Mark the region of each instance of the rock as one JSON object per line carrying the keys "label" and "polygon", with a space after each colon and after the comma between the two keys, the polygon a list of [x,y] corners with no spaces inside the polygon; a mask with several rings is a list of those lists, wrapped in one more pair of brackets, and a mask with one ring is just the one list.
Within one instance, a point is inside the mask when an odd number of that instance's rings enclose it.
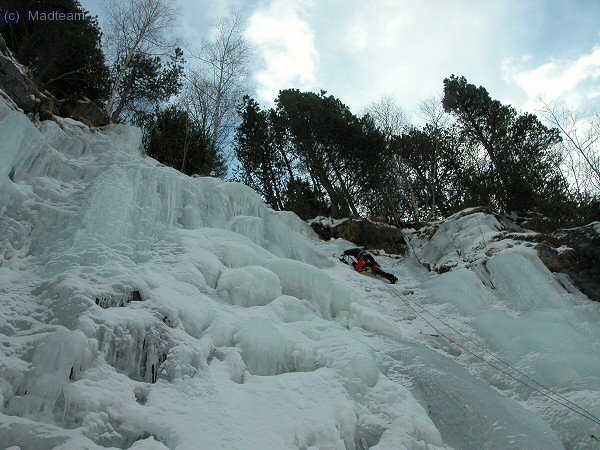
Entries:
{"label": "rock", "polygon": [[86,100],[81,100],[77,101],[71,100],[63,102],[60,106],[60,114],[65,117],[68,117],[81,122],[91,127],[103,126],[109,124],[110,120],[106,112],[93,102]]}
{"label": "rock", "polygon": [[312,221],[311,226],[322,239],[327,240],[334,238],[342,238],[364,247],[377,250],[382,249],[387,253],[394,254],[404,254],[406,249],[406,245],[402,231],[398,228],[384,224],[374,222],[364,219],[348,219],[340,223],[330,225],[323,221]]}
{"label": "rock", "polygon": [[535,247],[542,262],[553,272],[565,272],[577,264],[576,253],[573,249],[569,248],[559,251],[551,246],[547,242],[543,242]]}
{"label": "rock", "polygon": [[55,115],[61,115],[81,122],[88,126],[101,126],[110,123],[108,116],[99,106],[88,100],[67,100],[59,101],[47,91],[42,92],[29,75],[27,69],[16,60],[7,46],[4,40],[0,35],[0,95],[7,95],[15,105],[26,113],[37,115],[40,120],[53,120]]}
{"label": "rock", "polygon": [[31,80],[27,75],[26,69],[15,60],[1,35],[0,36],[0,87],[14,102],[17,106],[26,112],[30,112],[36,109],[38,102],[35,94],[36,90]]}
{"label": "rock", "polygon": [[[594,222],[581,227],[558,230],[551,234],[560,240],[566,245],[572,248],[572,254],[561,257],[563,261],[567,261],[567,265],[558,271],[567,273],[578,288],[592,300],[600,301],[600,222]],[[543,257],[548,257],[549,265],[542,259],[547,266],[552,270],[551,266],[557,263],[560,267],[561,261],[553,259],[552,255],[546,255]],[[547,253],[544,249],[541,253]]]}

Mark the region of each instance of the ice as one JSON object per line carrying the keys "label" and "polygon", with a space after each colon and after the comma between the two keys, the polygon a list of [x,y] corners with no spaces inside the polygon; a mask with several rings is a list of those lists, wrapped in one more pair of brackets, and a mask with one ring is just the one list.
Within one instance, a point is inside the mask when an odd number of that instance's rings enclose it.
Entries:
{"label": "ice", "polygon": [[[458,214],[440,226],[431,241],[419,243],[417,255],[436,264],[443,262],[455,266],[450,272],[427,277],[422,285],[424,293],[420,300],[439,317],[473,341],[473,345],[435,319],[428,317],[441,329],[493,363],[525,382],[548,393],[538,382],[570,400],[577,399],[577,404],[598,416],[600,395],[600,313],[598,305],[590,301],[562,278],[550,272],[539,259],[535,251],[523,241],[494,241],[495,229],[503,230],[504,226],[491,216],[485,219],[474,214]],[[480,376],[499,389],[509,391],[539,411],[569,448],[586,448],[590,445],[589,434],[585,430],[597,429],[593,422],[577,416],[529,387],[499,373],[491,367],[483,365],[479,370]],[[518,373],[504,362],[523,372]]]}
{"label": "ice", "polygon": [[[272,211],[249,187],[212,178],[190,178],[141,154],[139,129],[118,124],[92,130],[69,121],[35,123],[0,99],[0,447],[49,448],[273,448],[486,448],[522,447],[529,448],[585,448],[590,426],[473,359],[452,345],[438,341],[420,318],[378,280],[357,274],[328,256],[356,245],[342,240],[320,242],[308,225],[292,213]],[[526,247],[502,248],[491,240],[502,224],[492,216],[471,211],[443,222],[431,242],[414,240],[417,256],[435,266],[451,264],[454,270],[440,275],[426,270],[414,257],[399,261],[381,256],[382,266],[400,276],[398,291],[438,313],[479,344],[599,414],[599,312],[574,291],[567,292]]]}
{"label": "ice", "polygon": [[558,307],[565,306],[569,299],[561,294],[565,291],[552,276],[550,272],[537,257],[532,261],[528,258],[516,252],[512,252],[492,258],[486,266],[492,282],[500,292],[500,297],[514,310],[542,309],[546,307]]}
{"label": "ice", "polygon": [[[28,394],[8,401],[8,410],[23,415],[37,416],[47,414],[53,410],[58,400],[62,397],[69,398],[69,382],[78,379],[82,373],[91,363],[95,354],[93,344],[88,342],[80,331],[61,331],[49,335],[36,346],[30,369],[26,375],[23,383],[17,389]],[[65,411],[65,416],[70,412]]]}
{"label": "ice", "polygon": [[489,389],[484,383],[471,377],[462,367],[435,352],[407,344],[398,351],[388,355],[394,360],[402,361],[405,373],[414,384],[414,390],[447,444],[457,448],[473,449],[520,448],[542,448],[547,449],[562,448],[560,441],[550,426],[532,412],[525,409],[514,402]]}
{"label": "ice", "polygon": [[231,269],[222,274],[218,281],[217,290],[223,293],[230,303],[244,307],[259,306],[265,305],[281,295],[282,292],[280,280],[276,274],[265,268],[260,266],[248,266],[240,268]]}
{"label": "ice", "polygon": [[249,372],[254,375],[275,375],[288,372],[308,371],[314,369],[311,356],[311,341],[298,333],[295,339],[271,321],[263,318],[251,318],[239,324],[233,337],[233,341],[241,350],[241,355]]}
{"label": "ice", "polygon": [[456,258],[463,258],[467,251],[479,247],[484,247],[491,237],[497,234],[502,227],[501,223],[493,215],[485,214],[480,212],[476,212],[464,216],[460,213],[450,218],[439,227],[421,254],[421,257],[428,262],[440,266],[451,261]]}

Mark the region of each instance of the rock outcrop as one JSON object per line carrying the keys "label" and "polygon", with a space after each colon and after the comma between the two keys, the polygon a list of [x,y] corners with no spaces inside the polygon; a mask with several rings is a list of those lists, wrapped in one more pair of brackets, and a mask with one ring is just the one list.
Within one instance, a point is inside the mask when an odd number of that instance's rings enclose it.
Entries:
{"label": "rock outcrop", "polygon": [[55,116],[68,117],[81,122],[88,126],[101,126],[110,123],[109,117],[98,105],[86,99],[82,100],[58,100],[48,92],[39,89],[29,74],[27,68],[19,63],[14,57],[0,34],[0,95],[8,100],[27,114],[33,115],[41,120],[52,120]]}
{"label": "rock outcrop", "polygon": [[387,253],[392,254],[404,254],[406,250],[406,243],[401,229],[386,224],[374,222],[364,219],[356,219],[334,220],[320,217],[309,221],[309,224],[322,239],[327,240],[334,238],[342,238],[361,246],[373,250],[383,250]]}
{"label": "rock outcrop", "polygon": [[[575,228],[558,230],[552,234],[561,240],[564,246],[568,246],[569,250],[564,250],[555,258],[551,258],[549,262],[561,266],[558,271],[569,274],[572,280],[581,291],[593,300],[600,301],[600,222],[596,221],[584,226]],[[552,270],[552,267],[540,256],[546,265]]]}
{"label": "rock outcrop", "polygon": [[106,112],[93,102],[88,100],[79,100],[75,101],[71,100],[66,101],[61,103],[60,108],[60,114],[65,117],[69,117],[73,119],[81,122],[91,127],[103,126],[109,124],[110,120]]}
{"label": "rock outcrop", "polygon": [[0,34],[0,89],[20,108],[27,112],[34,111],[40,102],[37,90],[32,81],[27,74],[26,68],[17,62],[8,48],[2,36]]}

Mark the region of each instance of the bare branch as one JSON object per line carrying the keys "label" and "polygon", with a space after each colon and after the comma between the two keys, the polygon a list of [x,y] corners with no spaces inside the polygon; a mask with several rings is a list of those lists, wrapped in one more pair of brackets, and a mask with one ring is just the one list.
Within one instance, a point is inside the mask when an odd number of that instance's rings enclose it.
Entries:
{"label": "bare branch", "polygon": [[125,74],[137,52],[152,55],[164,55],[173,51],[179,42],[172,34],[178,14],[178,10],[175,3],[171,0],[110,0],[105,3],[105,11],[108,19],[105,35],[108,53],[112,58],[113,64],[117,70],[112,85],[111,93],[106,108],[109,117],[113,117],[113,109]]}

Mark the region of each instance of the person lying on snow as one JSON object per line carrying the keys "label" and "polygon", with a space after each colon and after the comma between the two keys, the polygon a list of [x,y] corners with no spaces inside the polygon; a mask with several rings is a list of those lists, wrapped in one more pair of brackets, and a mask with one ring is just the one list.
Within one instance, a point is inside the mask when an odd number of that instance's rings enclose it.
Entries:
{"label": "person lying on snow", "polygon": [[351,263],[357,272],[365,272],[369,270],[373,273],[388,280],[392,284],[396,283],[397,277],[392,274],[383,271],[372,255],[362,248],[353,248],[344,251],[340,260],[346,264],[348,264],[347,257],[352,257],[357,261]]}

